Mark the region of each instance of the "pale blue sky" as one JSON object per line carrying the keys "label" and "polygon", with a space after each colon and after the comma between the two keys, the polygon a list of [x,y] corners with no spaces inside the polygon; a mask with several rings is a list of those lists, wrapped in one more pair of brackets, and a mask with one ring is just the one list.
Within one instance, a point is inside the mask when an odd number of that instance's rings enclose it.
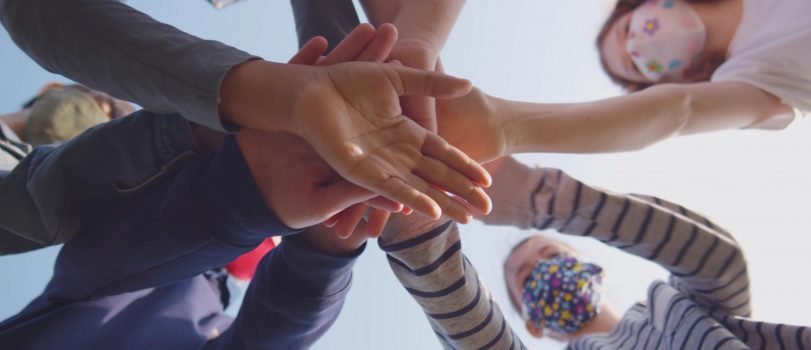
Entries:
{"label": "pale blue sky", "polygon": [[[672,140],[638,153],[599,156],[523,155],[525,163],[558,166],[592,184],[615,190],[654,194],[680,203],[710,215],[736,235],[748,252],[756,318],[811,325],[811,314],[796,311],[809,309],[802,296],[811,294],[811,281],[806,277],[811,258],[807,251],[811,221],[807,199],[811,193],[811,152],[810,123],[805,119],[781,132],[730,132]],[[592,40],[610,6],[610,1],[574,0],[565,2],[548,0],[515,0],[507,7],[503,1],[469,1],[444,51],[443,60],[447,72],[468,78],[488,93],[505,98],[549,103],[589,100],[618,94],[599,68]],[[354,284],[341,316],[316,349],[432,349],[440,347],[420,310],[390,273],[387,262],[373,241],[355,268]],[[219,40],[271,60],[284,61],[296,51],[295,33],[288,2],[250,0],[218,12],[201,0],[150,1],[140,0],[128,3],[165,22],[202,37]],[[660,268],[589,240],[573,238],[567,240],[606,268],[608,297],[620,311],[643,298],[650,280],[666,277]],[[510,228],[488,227],[475,223],[462,228],[464,248],[515,328],[523,329],[520,320],[508,310],[499,266],[510,244],[526,234]],[[0,259],[0,319],[12,315],[42,289],[50,274],[56,248]],[[63,79],[47,73],[21,53],[3,31],[0,36],[0,113],[13,111],[45,82]],[[559,343],[530,341],[527,332],[518,332],[531,348],[560,348]]]}

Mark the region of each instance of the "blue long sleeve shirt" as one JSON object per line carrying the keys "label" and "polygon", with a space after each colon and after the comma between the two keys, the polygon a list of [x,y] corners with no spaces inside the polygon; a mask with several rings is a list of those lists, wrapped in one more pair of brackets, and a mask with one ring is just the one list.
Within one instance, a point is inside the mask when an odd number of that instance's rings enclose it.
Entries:
{"label": "blue long sleeve shirt", "polygon": [[[292,238],[281,245],[261,263],[248,292],[239,318],[231,328],[222,320],[219,296],[199,293],[206,289],[192,288],[189,281],[210,268],[221,266],[258,245],[266,236],[294,234],[275,217],[265,204],[234,139],[229,137],[215,153],[203,153],[195,148],[187,121],[177,115],[161,115],[145,111],[96,127],[60,147],[36,150],[23,165],[29,180],[22,188],[42,193],[40,211],[25,208],[15,211],[19,217],[44,214],[43,220],[80,229],[63,247],[56,261],[54,275],[44,292],[17,315],[0,324],[0,348],[88,348],[82,344],[103,344],[107,341],[121,341],[120,349],[133,344],[192,344],[187,348],[306,348],[319,338],[337,316],[350,283],[353,258],[335,258],[312,252]],[[132,329],[166,318],[173,320],[178,326],[154,327],[136,340]],[[51,204],[56,208],[81,207],[77,212],[46,211]],[[204,342],[214,329],[223,333],[216,342]],[[46,220],[61,213],[71,220]],[[19,178],[15,177],[2,182],[8,186]],[[56,186],[50,196],[44,196],[50,186]],[[86,331],[67,332],[75,326]]]}

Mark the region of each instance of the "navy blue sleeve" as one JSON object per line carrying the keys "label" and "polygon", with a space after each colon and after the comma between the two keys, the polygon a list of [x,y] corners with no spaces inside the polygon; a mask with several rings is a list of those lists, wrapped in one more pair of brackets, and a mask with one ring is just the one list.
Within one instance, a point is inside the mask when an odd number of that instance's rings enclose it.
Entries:
{"label": "navy blue sleeve", "polygon": [[227,332],[208,344],[207,349],[305,349],[311,347],[328,329],[339,315],[351,283],[351,270],[357,258],[365,248],[365,244],[350,257],[337,257],[321,254],[310,249],[294,235],[284,239],[282,243],[263,258],[247,292],[238,316]]}
{"label": "navy blue sleeve", "polygon": [[269,236],[290,234],[296,232],[283,225],[267,207],[256,185],[233,137],[229,136],[217,153],[196,155],[173,174],[138,190],[122,201],[104,208],[99,208],[103,213],[87,224],[79,235],[64,245],[57,259],[55,274],[45,292],[47,299],[76,300],[128,292],[150,287],[157,287],[195,276],[211,268],[225,265],[237,257],[251,250]]}

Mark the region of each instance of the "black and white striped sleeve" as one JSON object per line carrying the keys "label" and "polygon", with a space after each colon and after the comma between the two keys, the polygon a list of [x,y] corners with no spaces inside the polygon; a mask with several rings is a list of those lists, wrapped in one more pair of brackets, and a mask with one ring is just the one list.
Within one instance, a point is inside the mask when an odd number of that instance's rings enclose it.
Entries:
{"label": "black and white striped sleeve", "polygon": [[[698,302],[710,308],[722,310],[730,314],[745,316],[750,313],[750,301],[749,280],[746,264],[741,248],[730,234],[703,216],[676,204],[649,196],[613,193],[583,183],[558,169],[546,168],[533,169],[514,161],[504,163],[494,174],[494,185],[490,188],[501,193],[492,198],[528,198],[524,212],[532,212],[531,225],[538,229],[554,229],[562,233],[592,237],[630,253],[655,262],[670,271],[672,284],[695,297]],[[509,171],[509,178],[530,178],[537,179],[535,184],[527,184],[523,188],[510,184],[499,183],[499,175]],[[499,213],[501,217],[524,218],[526,214]],[[494,212],[498,210],[499,202],[494,200]]]}
{"label": "black and white striped sleeve", "polygon": [[380,247],[385,251],[392,270],[408,292],[424,310],[430,324],[445,349],[524,349],[523,344],[505,320],[497,304],[479,278],[475,269],[461,251],[461,244],[456,223],[447,222],[422,234],[410,236],[405,239],[398,239],[398,234],[385,234],[379,241]]}

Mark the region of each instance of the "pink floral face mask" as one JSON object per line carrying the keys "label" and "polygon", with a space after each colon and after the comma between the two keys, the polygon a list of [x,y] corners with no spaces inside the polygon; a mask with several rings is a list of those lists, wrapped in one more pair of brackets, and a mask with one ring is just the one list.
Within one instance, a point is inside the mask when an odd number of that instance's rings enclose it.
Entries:
{"label": "pink floral face mask", "polygon": [[632,60],[642,74],[651,81],[658,82],[664,77],[668,77],[675,81],[684,81],[684,73],[702,52],[706,37],[706,28],[703,22],[694,9],[684,0],[649,0],[634,11],[631,18],[626,48]]}

